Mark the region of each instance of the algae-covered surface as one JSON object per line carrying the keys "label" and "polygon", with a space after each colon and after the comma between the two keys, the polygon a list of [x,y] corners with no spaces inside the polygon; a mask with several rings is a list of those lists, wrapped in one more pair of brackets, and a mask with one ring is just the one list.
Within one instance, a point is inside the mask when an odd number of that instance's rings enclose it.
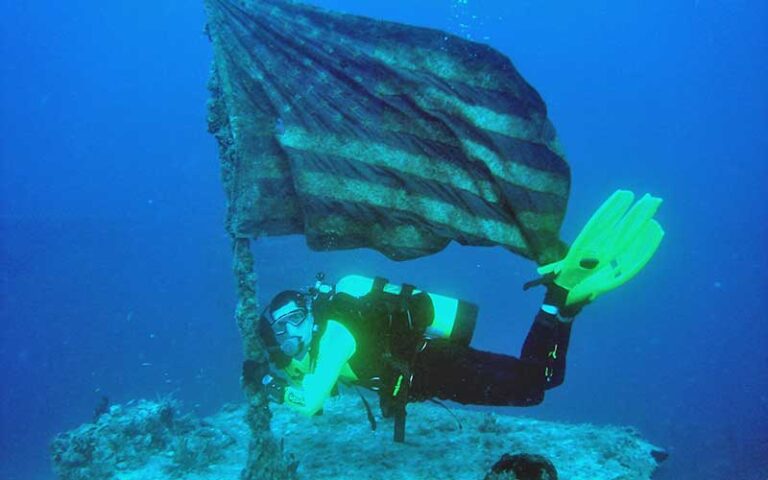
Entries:
{"label": "algae-covered surface", "polygon": [[[481,480],[503,453],[528,453],[544,455],[556,466],[560,480],[635,480],[650,479],[664,455],[661,449],[649,443],[631,428],[546,422],[527,418],[452,408],[453,415],[440,406],[430,403],[410,404],[406,443],[393,443],[391,422],[377,415],[377,429],[373,432],[360,398],[351,394],[330,399],[321,417],[305,418],[281,406],[274,407],[273,430],[284,443],[285,452],[297,461],[301,479],[388,479],[432,479]],[[182,478],[191,480],[238,479],[246,458],[249,431],[244,421],[245,405],[227,405],[214,415],[203,419],[180,415],[172,402],[141,402],[115,407],[95,421],[58,436],[52,446],[55,467],[62,480],[114,479],[121,480],[171,479]]]}

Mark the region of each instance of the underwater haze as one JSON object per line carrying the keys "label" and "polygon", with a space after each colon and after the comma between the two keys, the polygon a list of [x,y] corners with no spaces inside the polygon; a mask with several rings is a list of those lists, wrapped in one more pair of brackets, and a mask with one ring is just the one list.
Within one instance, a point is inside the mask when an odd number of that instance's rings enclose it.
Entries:
{"label": "underwater haze", "polygon": [[[225,204],[215,140],[206,130],[207,83],[212,58],[202,1],[139,0],[133,2],[49,1],[3,2],[0,35],[0,139],[1,174],[0,249],[0,478],[10,480],[54,479],[47,446],[55,434],[90,420],[103,396],[116,403],[173,395],[191,410],[207,413],[243,398],[240,388],[241,342],[233,316],[236,301],[230,242],[224,229]],[[550,420],[636,426],[646,439],[670,452],[655,479],[768,479],[768,279],[768,3],[756,0],[550,1],[465,0],[387,1],[315,0],[308,3],[336,10],[441,29],[490,45],[509,56],[521,74],[543,96],[572,170],[573,186],[562,238],[571,241],[594,209],[618,187],[664,198],[658,217],[667,232],[658,254],[637,278],[587,307],[575,324],[565,385],[548,393],[543,405],[502,411]],[[260,239],[255,246],[262,301],[281,289],[309,286],[318,270],[335,280],[348,273],[379,275],[478,303],[481,307],[473,347],[517,355],[543,292],[520,290],[523,283],[537,276],[533,263],[501,249],[452,246],[433,256],[398,264],[370,250],[312,253],[299,236]]]}

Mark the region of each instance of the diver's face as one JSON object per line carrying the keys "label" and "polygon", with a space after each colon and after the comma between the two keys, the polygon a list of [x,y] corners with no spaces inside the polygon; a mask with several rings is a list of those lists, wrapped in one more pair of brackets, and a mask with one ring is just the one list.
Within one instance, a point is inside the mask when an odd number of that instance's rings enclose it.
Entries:
{"label": "diver's face", "polygon": [[286,334],[289,340],[285,343],[288,352],[283,351],[290,356],[300,358],[305,354],[311,341],[312,329],[312,324],[313,324],[311,316],[307,316],[302,323],[296,326],[289,324],[286,325]]}
{"label": "diver's face", "polygon": [[273,329],[278,343],[282,352],[290,357],[301,358],[306,353],[311,340],[314,323],[311,314],[307,314],[295,304],[290,304],[274,313],[275,321],[273,325]]}

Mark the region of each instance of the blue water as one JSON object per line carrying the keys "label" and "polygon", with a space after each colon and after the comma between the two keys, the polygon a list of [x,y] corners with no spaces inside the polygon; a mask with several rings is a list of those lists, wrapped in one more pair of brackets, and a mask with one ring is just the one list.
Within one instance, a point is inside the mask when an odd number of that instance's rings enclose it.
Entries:
{"label": "blue water", "polygon": [[[211,50],[202,32],[204,17],[200,1],[3,1],[0,23],[0,155],[2,162],[0,353],[0,479],[52,479],[46,446],[54,434],[87,421],[102,394],[116,402],[173,393],[190,408],[207,414],[226,401],[239,401],[240,340],[232,317],[235,300],[216,147],[204,124]],[[317,0],[316,5],[444,29],[491,44],[508,55],[546,100],[573,169],[573,194],[563,233],[570,240],[598,204],[618,186],[657,194],[666,200],[659,216],[668,234],[656,258],[638,278],[589,307],[576,324],[566,385],[550,393],[542,406],[514,412],[549,419],[634,425],[671,454],[658,479],[767,479],[768,473],[767,239],[768,117],[768,3],[754,0],[617,1],[386,1]],[[533,265],[498,249],[452,247],[433,257],[399,265],[369,251],[318,254],[308,251],[299,237],[263,240],[256,245],[263,297],[279,289],[309,283],[315,271],[325,270],[331,278],[354,271],[385,276],[476,301],[483,307],[474,346],[517,354],[541,292],[520,293],[519,286],[534,275]]]}

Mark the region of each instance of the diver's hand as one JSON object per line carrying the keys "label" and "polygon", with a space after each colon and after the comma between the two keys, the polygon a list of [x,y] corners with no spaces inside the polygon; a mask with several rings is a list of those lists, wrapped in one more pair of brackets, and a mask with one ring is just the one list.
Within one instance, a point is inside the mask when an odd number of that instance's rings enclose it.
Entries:
{"label": "diver's hand", "polygon": [[265,362],[261,362],[251,359],[246,359],[242,365],[242,381],[244,386],[250,388],[259,388],[262,377],[269,372],[269,365]]}
{"label": "diver's hand", "polygon": [[262,385],[270,401],[280,404],[284,403],[285,389],[286,383],[283,381],[268,374],[262,378]]}

